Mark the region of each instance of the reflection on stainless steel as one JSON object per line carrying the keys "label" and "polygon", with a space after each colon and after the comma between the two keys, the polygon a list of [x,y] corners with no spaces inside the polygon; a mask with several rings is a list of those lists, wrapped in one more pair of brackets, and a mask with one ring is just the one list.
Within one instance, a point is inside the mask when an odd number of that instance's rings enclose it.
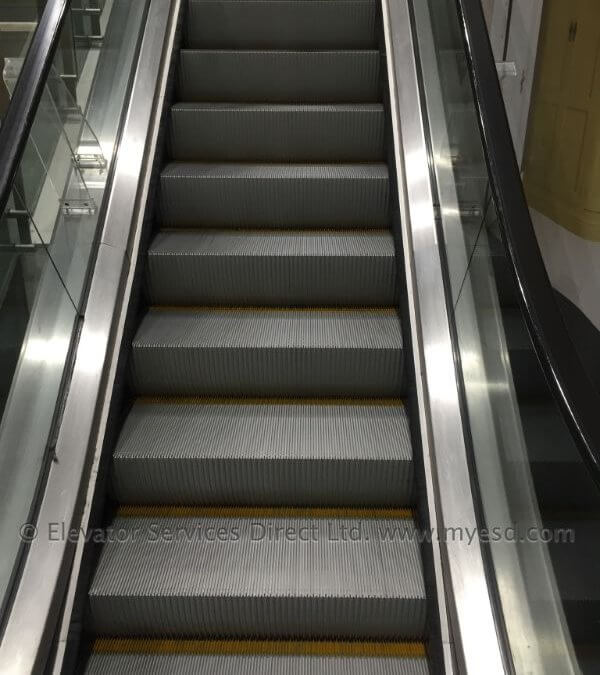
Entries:
{"label": "reflection on stainless steel", "polygon": [[[476,240],[470,241],[465,233],[464,212],[459,206],[455,175],[436,50],[427,1],[414,5],[424,89],[448,269],[451,284],[460,361],[468,411],[469,428],[477,470],[478,485],[487,528],[496,527],[505,530],[517,523],[521,531],[541,531],[542,525],[537,506],[514,388],[507,347],[491,262],[490,249],[485,228],[480,231]],[[502,617],[516,673],[575,673],[577,670],[545,542],[523,542],[491,541],[490,546]],[[478,160],[485,173],[485,162],[477,127],[471,129],[468,153],[474,165]]]}
{"label": "reflection on stainless steel", "polygon": [[[407,2],[383,2],[389,68],[392,72],[390,91],[398,173],[405,262],[413,339],[415,364],[426,470],[429,476],[431,523],[438,527],[476,528],[478,524],[472,497],[453,352],[436,227],[418,84],[410,17]],[[460,669],[473,674],[505,673],[502,649],[498,635],[479,542],[474,540],[469,546],[466,541],[447,541],[441,544],[441,566],[443,570],[446,603],[438,587],[441,608],[447,608],[452,621],[452,645],[449,631],[442,620],[443,639],[446,643],[447,669],[451,668],[450,653],[453,646]]]}
{"label": "reflection on stainless steel", "polygon": [[[133,222],[139,231],[142,215],[137,205],[144,202],[149,174],[145,169],[145,157],[153,156],[153,152],[139,152],[137,176],[133,176],[131,157],[121,150],[117,155],[114,181],[106,215],[105,228],[99,249],[88,299],[88,306],[76,355],[73,374],[56,445],[56,460],[52,465],[36,525],[40,536],[32,542],[0,648],[0,672],[10,674],[29,672],[46,658],[49,646],[47,622],[57,621],[74,552],[66,541],[54,542],[43,536],[51,523],[60,522],[77,528],[86,517],[90,495],[86,494],[90,470],[94,471],[107,413],[118,348],[134,267],[128,254],[129,241],[128,234]],[[152,113],[163,95],[166,78],[164,54],[172,49],[176,16],[179,10],[179,1],[152,0],[139,59],[140,64],[132,90],[123,138],[145,139],[142,147],[157,140],[149,132]],[[59,649],[59,660],[64,646],[64,634],[60,634],[63,641]],[[119,244],[117,233],[125,233]],[[67,613],[72,599],[70,595],[67,601]]]}
{"label": "reflection on stainless steel", "polygon": [[[129,259],[124,249],[100,245],[96,262],[96,274],[90,288],[89,304],[85,314],[68,395],[37,522],[38,538],[31,543],[0,647],[0,673],[26,673],[44,661],[50,646],[48,631],[57,620],[73,550],[66,542],[51,542],[43,536],[51,522],[70,522],[81,515],[85,497],[82,478],[90,466],[89,441],[99,419],[96,414],[101,382],[110,367],[115,326],[113,322],[129,267]],[[32,320],[0,435],[1,478],[12,483],[3,487],[0,532],[5,524],[10,539],[18,543],[20,525],[26,521],[31,502],[31,492],[21,474],[35,483],[39,477],[50,424],[66,362],[76,311],[65,289],[84,280],[95,231],[95,222],[86,222],[89,216],[69,216],[55,232],[50,253],[57,264],[47,266],[46,277],[39,290],[39,321]],[[170,5],[160,0],[154,0],[154,25],[147,30],[144,43],[146,54],[140,62],[147,68],[158,70]],[[112,126],[111,148],[117,130],[129,72],[125,61],[119,76],[125,83],[120,102],[112,95],[110,113],[104,110],[103,138],[109,139]],[[140,31],[147,0],[137,0],[128,5],[122,3],[130,19],[128,39],[129,62],[133,62],[137,45],[130,37]],[[133,206],[131,200],[126,211],[106,216],[113,227],[129,228]],[[143,95],[152,101],[154,90],[146,88]],[[7,543],[2,549],[3,556],[14,552]],[[151,103],[137,102],[141,109],[151,109]],[[49,410],[38,411],[38,402]],[[92,91],[91,100],[101,104]],[[11,561],[5,568],[9,573],[13,566]],[[65,274],[61,280],[56,272],[60,270]],[[44,384],[50,377],[53,386]],[[53,289],[56,297],[47,297]],[[61,331],[52,330],[57,324]]]}
{"label": "reflection on stainless steel", "polygon": [[20,549],[19,526],[27,521],[31,503],[46,455],[49,431],[54,417],[58,394],[69,349],[76,315],[75,309],[67,295],[54,268],[48,264],[41,279],[36,301],[33,307],[20,359],[0,427],[0,493],[1,497],[0,520],[0,597],[4,596]]}

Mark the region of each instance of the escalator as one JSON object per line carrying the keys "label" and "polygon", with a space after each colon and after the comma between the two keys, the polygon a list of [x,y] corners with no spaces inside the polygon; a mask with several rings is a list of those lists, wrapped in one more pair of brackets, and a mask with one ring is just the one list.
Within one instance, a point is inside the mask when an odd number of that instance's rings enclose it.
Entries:
{"label": "escalator", "polygon": [[[600,401],[562,322],[529,219],[479,0],[134,0],[86,3],[48,0],[0,135],[0,236],[13,237],[15,212],[31,233],[50,208],[12,208],[23,166],[61,33],[75,30],[83,56],[98,69],[92,79],[93,104],[76,128],[59,124],[54,131],[67,139],[66,190],[55,188],[59,224],[86,243],[65,261],[54,246],[40,245],[41,265],[70,314],[59,335],[47,331],[59,313],[47,287],[29,289],[36,312],[14,339],[1,330],[17,364],[5,395],[12,426],[0,419],[0,467],[17,465],[22,473],[3,470],[7,493],[24,493],[14,517],[1,520],[0,539],[10,555],[0,565],[0,672],[105,675],[160,673],[418,674],[595,673],[600,662],[596,551],[600,519]],[[21,401],[31,401],[34,391],[51,412],[45,431],[39,421],[23,431]],[[102,152],[102,166],[83,150],[91,132]],[[24,455],[19,433],[37,432]],[[43,384],[44,368],[52,371],[56,394]],[[55,187],[62,184],[55,172],[41,178]]]}
{"label": "escalator", "polygon": [[390,229],[393,207],[385,67],[380,10],[376,0],[271,2],[188,1],[185,7],[164,158],[161,163],[154,233],[148,248],[139,323],[130,346],[129,381],[131,400],[113,453],[106,527],[117,535],[102,546],[89,584],[87,628],[90,645],[81,662],[86,673],[178,672],[427,673],[428,601],[416,524],[419,518],[408,407],[402,401],[410,386],[403,326],[398,309],[403,287],[397,247]]}

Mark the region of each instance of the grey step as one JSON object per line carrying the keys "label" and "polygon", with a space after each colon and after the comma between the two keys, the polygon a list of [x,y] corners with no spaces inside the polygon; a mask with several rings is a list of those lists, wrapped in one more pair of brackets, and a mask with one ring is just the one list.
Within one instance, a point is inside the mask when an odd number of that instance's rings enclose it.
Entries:
{"label": "grey step", "polygon": [[165,231],[156,236],[148,252],[148,286],[151,303],[165,305],[355,305],[393,306],[395,302],[397,286],[394,242],[391,232],[382,230],[344,231],[292,230],[282,231],[230,230]]}
{"label": "grey step", "polygon": [[414,495],[412,451],[408,421],[404,406],[398,401],[290,401],[200,400],[173,399],[168,401],[137,400],[128,416],[120,435],[113,459],[113,487],[116,500],[126,504],[221,504],[322,506],[405,506],[413,503]]}
{"label": "grey step", "polygon": [[377,50],[277,51],[205,50],[184,50],[180,52],[178,83],[178,100],[184,102],[249,102],[314,103],[339,102],[352,103],[378,102],[380,98],[380,54]]}
{"label": "grey step", "polygon": [[210,227],[388,227],[389,176],[387,166],[383,164],[224,164],[171,163],[163,171],[161,177],[161,211],[162,225],[168,227],[204,226]]}
{"label": "grey step", "polygon": [[175,160],[226,161],[336,161],[381,161],[384,157],[384,110],[382,104],[324,104],[320,105],[244,103],[179,103],[171,109],[170,140],[171,155]]}
{"label": "grey step", "polygon": [[572,540],[561,543],[554,542],[549,544],[550,556],[553,564],[558,586],[571,636],[575,642],[597,644],[598,632],[600,625],[600,586],[598,582],[600,575],[600,519],[591,515],[584,518],[577,518],[566,516],[545,521],[544,525],[552,531],[561,530],[572,530]]}
{"label": "grey step", "polygon": [[118,518],[112,523],[112,533],[102,550],[89,593],[89,605],[96,634],[114,637],[136,636],[187,637],[338,639],[409,639],[422,637],[425,630],[426,601],[420,552],[412,519],[363,517],[354,513],[348,517],[316,517],[310,514],[267,517],[259,513],[241,516],[136,517]]}
{"label": "grey step", "polygon": [[600,511],[600,491],[596,486],[585,464],[569,430],[553,400],[549,398],[541,401],[521,401],[519,408],[535,487],[541,510],[553,509],[586,511],[592,509]]}
{"label": "grey step", "polygon": [[133,386],[138,393],[153,395],[308,396],[394,397],[402,393],[403,348],[400,321],[394,310],[289,310],[200,308],[196,310],[166,309],[151,309],[144,318],[134,339],[131,360]]}
{"label": "grey step", "polygon": [[186,653],[180,654],[100,653],[92,655],[85,670],[85,675],[289,675],[400,675],[429,675],[429,670],[426,658],[390,657],[386,656],[380,657],[367,656],[355,657],[331,656],[310,656],[267,654],[204,654]]}
{"label": "grey step", "polygon": [[267,49],[288,48],[312,49],[317,48],[366,48],[375,46],[377,41],[376,26],[378,7],[375,0],[247,0],[189,0],[185,29],[186,46],[193,48],[263,48]]}

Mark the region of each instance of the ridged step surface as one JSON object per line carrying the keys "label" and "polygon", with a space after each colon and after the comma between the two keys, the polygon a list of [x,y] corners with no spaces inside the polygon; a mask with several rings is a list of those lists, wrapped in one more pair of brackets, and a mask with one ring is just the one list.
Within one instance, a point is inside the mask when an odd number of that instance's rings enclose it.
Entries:
{"label": "ridged step surface", "polygon": [[317,103],[334,102],[355,103],[378,102],[380,98],[380,54],[378,50],[268,51],[252,50],[193,50],[183,49],[180,54],[178,85],[178,100],[182,102],[246,102]]}
{"label": "ridged step surface", "polygon": [[413,503],[414,494],[412,452],[408,422],[404,406],[399,401],[311,401],[181,400],[136,401],[125,422],[113,457],[113,492],[118,502],[128,504],[221,504],[323,506],[397,506]]}
{"label": "ridged step surface", "polygon": [[420,639],[425,630],[426,603],[422,567],[413,521],[409,518],[393,518],[364,517],[358,511],[347,517],[300,515],[268,516],[258,512],[248,516],[120,517],[113,522],[114,531],[123,535],[105,544],[90,588],[89,599],[94,628],[99,635],[128,636],[263,638]]}
{"label": "ridged step surface", "polygon": [[179,103],[171,108],[170,139],[170,151],[173,159],[181,161],[193,160],[208,161],[308,161],[350,161],[381,161],[384,156],[384,112],[382,104],[325,104],[321,105],[241,103]]}
{"label": "ridged step surface", "polygon": [[428,675],[429,671],[426,658],[422,657],[309,655],[254,654],[250,653],[232,654],[158,653],[93,653],[85,671],[87,675],[258,675]]}
{"label": "ridged step surface", "polygon": [[402,335],[397,313],[391,310],[294,310],[214,309],[206,308],[194,310],[151,309],[142,322],[133,343],[132,368],[134,387],[138,393],[178,395],[309,396],[394,396],[401,394],[402,368]]}
{"label": "ridged step surface", "polygon": [[388,227],[389,176],[387,166],[383,164],[208,164],[176,162],[168,165],[161,174],[161,211],[162,225],[168,227],[202,226],[211,227]]}
{"label": "ridged step surface", "polygon": [[394,241],[390,231],[305,231],[201,230],[190,231],[180,230],[159,233],[151,245],[148,254],[148,284],[150,300],[153,304],[186,305],[338,305],[393,305],[396,297],[396,271]]}
{"label": "ridged step surface", "polygon": [[269,2],[262,0],[189,0],[185,30],[186,46],[193,48],[263,48],[267,49],[288,48],[310,49],[319,48],[367,48],[376,45],[376,22],[378,8],[376,0],[276,0]]}
{"label": "ridged step surface", "polygon": [[132,372],[134,388],[139,394],[259,396],[310,396],[393,397],[401,394],[403,353],[401,328],[397,313],[392,310],[317,310],[205,309],[188,310],[159,308],[150,310],[143,320],[133,341],[132,356]]}

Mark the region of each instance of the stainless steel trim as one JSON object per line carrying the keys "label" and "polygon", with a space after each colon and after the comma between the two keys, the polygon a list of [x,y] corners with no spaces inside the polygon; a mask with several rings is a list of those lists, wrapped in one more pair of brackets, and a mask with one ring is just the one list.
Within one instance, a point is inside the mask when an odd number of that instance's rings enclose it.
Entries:
{"label": "stainless steel trim", "polygon": [[[125,315],[129,298],[149,181],[151,160],[157,136],[157,111],[162,107],[175,31],[181,0],[151,0],[121,145],[118,154],[112,191],[88,299],[88,304],[56,447],[56,458],[51,468],[36,525],[38,535],[31,544],[0,647],[0,672],[7,675],[37,672],[44,667],[60,610],[76,544],[63,536],[53,541],[48,535],[54,523],[64,523],[66,528],[85,528],[91,491],[88,481],[92,469],[96,467],[105,427]],[[81,547],[81,536],[76,545]]]}
{"label": "stainless steel trim", "polygon": [[[467,240],[460,210],[444,108],[441,82],[428,2],[413,4],[426,106],[448,270],[453,293],[454,315],[462,361],[462,376],[483,515],[487,525],[507,531],[517,523],[520,531],[541,531],[542,523],[537,506],[513,379],[491,260],[491,248],[486,227],[480,231],[476,242]],[[497,594],[514,671],[518,673],[573,674],[578,670],[545,542],[501,541],[490,542],[489,547],[497,582]]]}
{"label": "stainless steel trim", "polygon": [[[394,137],[408,296],[425,465],[428,486],[431,524],[442,534],[449,528],[477,528],[478,524],[471,489],[458,386],[446,300],[439,245],[437,236],[426,141],[421,111],[422,102],[419,87],[408,0],[382,0],[385,38],[388,61],[392,124]],[[441,613],[447,608],[450,627],[443,627],[444,652],[447,656],[446,669],[451,668],[451,649],[453,645],[460,672],[493,675],[507,672],[503,657],[502,645],[496,627],[492,602],[487,582],[480,543],[476,537],[470,544],[462,538],[442,538],[440,545],[441,560],[437,566],[443,575],[444,594],[438,589]]]}

